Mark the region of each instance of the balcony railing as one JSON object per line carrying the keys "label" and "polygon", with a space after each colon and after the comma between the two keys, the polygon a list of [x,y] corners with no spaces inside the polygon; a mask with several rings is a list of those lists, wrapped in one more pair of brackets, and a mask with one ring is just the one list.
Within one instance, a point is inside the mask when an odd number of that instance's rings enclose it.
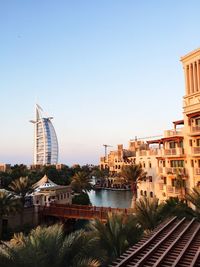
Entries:
{"label": "balcony railing", "polygon": [[164,133],[164,137],[169,137],[178,136],[182,136],[183,134],[183,130],[181,129],[177,130],[166,130]]}
{"label": "balcony railing", "polygon": [[176,155],[176,148],[172,148],[174,149],[165,149],[164,152],[165,155]]}
{"label": "balcony railing", "polygon": [[180,193],[179,189],[176,188],[169,185],[167,185],[167,193],[170,194],[175,194],[176,195]]}
{"label": "balcony railing", "polygon": [[164,183],[159,183],[159,190],[164,190]]}
{"label": "balcony railing", "polygon": [[169,174],[186,174],[185,168],[181,167],[172,167],[170,168],[166,168],[166,173]]}
{"label": "balcony railing", "polygon": [[149,155],[158,155],[158,149],[150,149],[148,152]]}
{"label": "balcony railing", "polygon": [[172,155],[177,156],[184,155],[184,149],[182,148],[173,148],[171,149],[165,149],[164,151],[164,155],[170,156],[174,156]]}
{"label": "balcony railing", "polygon": [[192,127],[191,128],[191,132],[196,133],[196,132],[200,132],[200,126],[194,126]]}
{"label": "balcony railing", "polygon": [[192,147],[192,153],[195,154],[200,154],[200,147]]}
{"label": "balcony railing", "polygon": [[140,150],[138,154],[140,156],[147,156],[158,155],[158,149],[150,149],[148,150]]}
{"label": "balcony railing", "polygon": [[147,151],[146,150],[143,150],[139,151],[139,156],[147,156]]}
{"label": "balcony railing", "polygon": [[195,172],[194,170],[195,175],[200,175],[200,168],[195,168]]}

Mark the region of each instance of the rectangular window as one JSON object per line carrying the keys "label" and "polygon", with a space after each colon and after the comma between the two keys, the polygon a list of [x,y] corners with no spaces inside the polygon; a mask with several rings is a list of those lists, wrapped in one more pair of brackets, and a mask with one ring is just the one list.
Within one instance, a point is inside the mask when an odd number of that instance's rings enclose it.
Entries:
{"label": "rectangular window", "polygon": [[179,146],[181,148],[183,148],[183,141],[180,141]]}
{"label": "rectangular window", "polygon": [[198,118],[195,120],[196,126],[200,126],[200,118]]}
{"label": "rectangular window", "polygon": [[153,167],[152,166],[150,161],[149,164],[149,168]]}
{"label": "rectangular window", "polygon": [[177,168],[182,167],[184,167],[184,160],[174,160],[170,161],[170,166],[173,167]]}
{"label": "rectangular window", "polygon": [[167,178],[165,177],[163,177],[164,182],[165,186],[167,183]]}
{"label": "rectangular window", "polygon": [[165,167],[165,161],[163,161],[163,167]]}
{"label": "rectangular window", "polygon": [[194,162],[195,161],[191,160],[191,167],[194,167]]}
{"label": "rectangular window", "polygon": [[189,146],[192,146],[192,139],[190,139],[189,142]]}
{"label": "rectangular window", "polygon": [[173,179],[171,180],[172,186],[173,188],[175,185],[175,179]]}
{"label": "rectangular window", "polygon": [[176,147],[176,143],[174,142],[170,142],[169,145],[170,149],[172,149]]}
{"label": "rectangular window", "polygon": [[198,160],[198,168],[200,168],[200,160]]}
{"label": "rectangular window", "polygon": [[152,182],[152,176],[149,176],[149,182]]}
{"label": "rectangular window", "polygon": [[196,146],[200,147],[200,139],[196,139]]}

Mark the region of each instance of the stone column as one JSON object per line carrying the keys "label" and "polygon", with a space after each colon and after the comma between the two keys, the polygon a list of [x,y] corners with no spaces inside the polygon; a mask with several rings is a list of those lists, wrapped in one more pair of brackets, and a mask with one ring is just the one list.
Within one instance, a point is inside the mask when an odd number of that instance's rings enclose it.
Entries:
{"label": "stone column", "polygon": [[197,91],[200,91],[200,68],[199,64],[200,64],[199,60],[197,60]]}
{"label": "stone column", "polygon": [[193,77],[193,90],[195,94],[196,91],[196,75],[195,62],[192,63]]}
{"label": "stone column", "polygon": [[189,69],[189,65],[187,65],[185,66],[186,70],[186,75],[185,73],[186,77],[186,94],[189,95],[190,93],[190,84]]}
{"label": "stone column", "polygon": [[190,93],[193,94],[194,92],[194,87],[193,72],[193,65],[191,64],[189,64],[189,68],[190,72],[189,70],[190,82]]}

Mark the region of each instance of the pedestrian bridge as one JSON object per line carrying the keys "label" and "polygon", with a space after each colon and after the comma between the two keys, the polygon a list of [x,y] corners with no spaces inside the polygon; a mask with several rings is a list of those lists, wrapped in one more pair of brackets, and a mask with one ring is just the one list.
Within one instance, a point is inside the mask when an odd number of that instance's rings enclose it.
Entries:
{"label": "pedestrian bridge", "polygon": [[71,204],[73,205],[66,205],[54,204],[50,206],[44,206],[39,208],[39,213],[41,217],[50,216],[56,217],[62,220],[65,219],[82,219],[89,220],[97,218],[98,219],[102,221],[107,221],[108,215],[109,212],[114,213],[122,213],[125,215],[131,214],[133,213],[133,209],[114,208],[108,207],[101,207],[91,206],[81,205],[77,205]]}

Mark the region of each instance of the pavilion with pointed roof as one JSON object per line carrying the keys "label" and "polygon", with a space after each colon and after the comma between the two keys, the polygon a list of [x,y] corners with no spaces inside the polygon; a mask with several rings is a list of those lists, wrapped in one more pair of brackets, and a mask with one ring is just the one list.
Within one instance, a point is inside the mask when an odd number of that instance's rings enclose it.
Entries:
{"label": "pavilion with pointed roof", "polygon": [[32,186],[33,190],[33,193],[31,194],[33,198],[33,204],[35,205],[39,205],[43,206],[47,205],[48,206],[54,203],[57,204],[70,204],[72,203],[71,186],[68,186],[58,185],[49,179],[47,175],[44,175],[41,179]]}

